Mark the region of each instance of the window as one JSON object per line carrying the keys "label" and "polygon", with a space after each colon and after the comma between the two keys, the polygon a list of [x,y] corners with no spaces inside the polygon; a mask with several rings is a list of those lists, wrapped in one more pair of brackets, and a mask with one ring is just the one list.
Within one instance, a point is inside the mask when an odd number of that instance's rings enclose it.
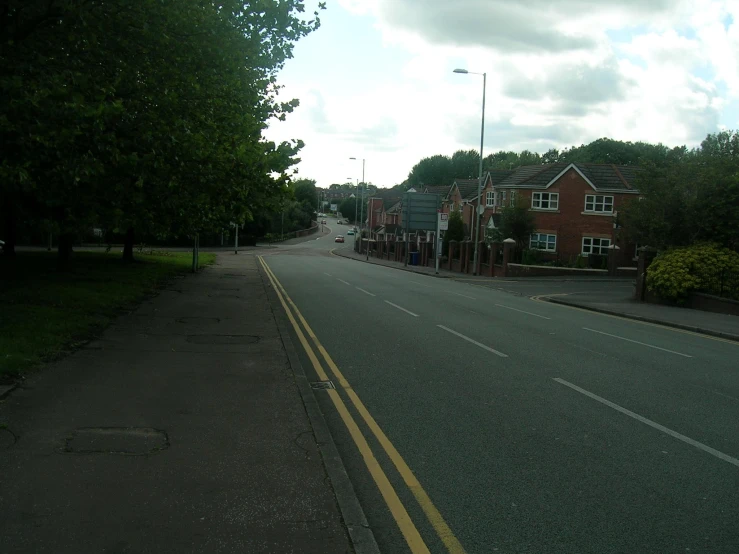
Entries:
{"label": "window", "polygon": [[[507,192],[508,191],[505,190],[501,191],[497,191],[496,196],[495,205],[501,207],[501,208],[505,206],[506,204]],[[510,193],[513,194],[513,191]]]}
{"label": "window", "polygon": [[450,205],[450,213],[455,211],[455,202],[451,202]]}
{"label": "window", "polygon": [[584,255],[593,254],[604,255],[608,254],[608,248],[610,245],[610,239],[603,238],[583,237],[582,248],[582,254]]}
{"label": "window", "polygon": [[[510,206],[513,207],[515,206],[516,198],[516,191],[514,190],[512,190],[510,196]],[[505,202],[505,191],[504,193],[503,199]]]}
{"label": "window", "polygon": [[532,195],[532,208],[546,210],[558,210],[558,193],[554,193],[534,192]]}
{"label": "window", "polygon": [[491,207],[495,205],[495,193],[492,191],[487,191],[486,194],[486,205],[487,207]]}
{"label": "window", "polygon": [[613,196],[593,195],[586,195],[585,200],[585,212],[604,213],[613,213]]}
{"label": "window", "polygon": [[530,238],[530,248],[533,249],[551,252],[556,252],[556,234],[551,234],[533,233]]}

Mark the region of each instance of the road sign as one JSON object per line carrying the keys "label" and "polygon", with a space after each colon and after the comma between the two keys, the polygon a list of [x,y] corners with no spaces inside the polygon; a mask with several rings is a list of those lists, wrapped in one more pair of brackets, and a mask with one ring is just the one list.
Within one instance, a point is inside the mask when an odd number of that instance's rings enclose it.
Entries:
{"label": "road sign", "polygon": [[437,213],[440,203],[440,197],[438,194],[416,193],[409,192],[404,195],[402,203],[402,218],[403,228],[407,231],[418,231],[435,230],[437,223]]}
{"label": "road sign", "polygon": [[438,216],[439,217],[438,224],[438,229],[441,231],[447,231],[448,229],[448,222],[449,214],[447,213],[439,213]]}

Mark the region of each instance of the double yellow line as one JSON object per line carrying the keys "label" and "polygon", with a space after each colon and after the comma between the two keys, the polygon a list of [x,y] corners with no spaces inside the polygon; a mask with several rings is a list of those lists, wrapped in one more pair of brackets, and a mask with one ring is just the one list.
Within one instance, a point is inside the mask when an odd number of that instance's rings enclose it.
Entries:
{"label": "double yellow line", "polygon": [[[266,262],[260,255],[259,260],[276,292],[279,299],[297,336],[320,380],[328,380],[328,376],[306,336],[306,332],[340,386],[395,466],[401,477],[416,499],[427,518],[450,553],[455,554],[464,554],[463,548],[404,460],[376,422],[336,365]],[[327,393],[359,450],[367,467],[412,553],[416,554],[429,553],[428,548],[423,540],[392,485],[373,453],[369,445],[338,391],[329,389]]]}

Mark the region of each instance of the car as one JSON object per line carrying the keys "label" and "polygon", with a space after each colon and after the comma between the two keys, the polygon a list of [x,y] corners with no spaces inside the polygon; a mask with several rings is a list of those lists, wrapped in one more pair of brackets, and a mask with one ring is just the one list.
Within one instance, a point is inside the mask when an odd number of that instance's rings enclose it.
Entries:
{"label": "car", "polygon": [[355,234],[354,230],[350,229],[347,233],[347,235],[353,235]]}
{"label": "car", "polygon": [[344,243],[344,236],[342,235],[337,235],[335,239],[335,243]]}
{"label": "car", "polygon": [[0,240],[0,252],[4,251],[4,247],[5,243],[3,240]]}
{"label": "car", "polygon": [[327,223],[325,219],[324,219],[320,222],[325,225]]}

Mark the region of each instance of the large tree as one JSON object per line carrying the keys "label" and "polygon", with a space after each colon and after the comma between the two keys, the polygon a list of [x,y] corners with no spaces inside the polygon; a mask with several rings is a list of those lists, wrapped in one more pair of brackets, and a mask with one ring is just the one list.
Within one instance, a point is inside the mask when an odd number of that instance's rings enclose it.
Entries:
{"label": "large tree", "polygon": [[153,234],[194,234],[252,218],[256,212],[275,207],[287,190],[287,171],[303,143],[297,141],[277,145],[264,140],[261,134],[270,118],[283,118],[297,105],[297,101],[279,102],[275,74],[292,54],[293,43],[319,26],[318,18],[302,20],[303,4],[297,0],[262,0],[256,10],[251,2],[183,0],[175,3],[156,0],[8,0],[0,6],[0,122],[4,157],[0,170],[0,201],[6,234],[12,238],[17,221],[55,220],[61,232],[60,255],[66,257],[73,234],[93,224],[126,232],[125,256],[131,257],[134,227]]}
{"label": "large tree", "polygon": [[649,163],[637,184],[641,194],[640,200],[629,203],[620,214],[626,231],[630,238],[640,244],[663,248],[674,246],[687,246],[699,241],[710,241],[739,251],[739,132],[724,131],[719,133],[708,135],[699,148],[692,151],[670,151],[661,163]]}

